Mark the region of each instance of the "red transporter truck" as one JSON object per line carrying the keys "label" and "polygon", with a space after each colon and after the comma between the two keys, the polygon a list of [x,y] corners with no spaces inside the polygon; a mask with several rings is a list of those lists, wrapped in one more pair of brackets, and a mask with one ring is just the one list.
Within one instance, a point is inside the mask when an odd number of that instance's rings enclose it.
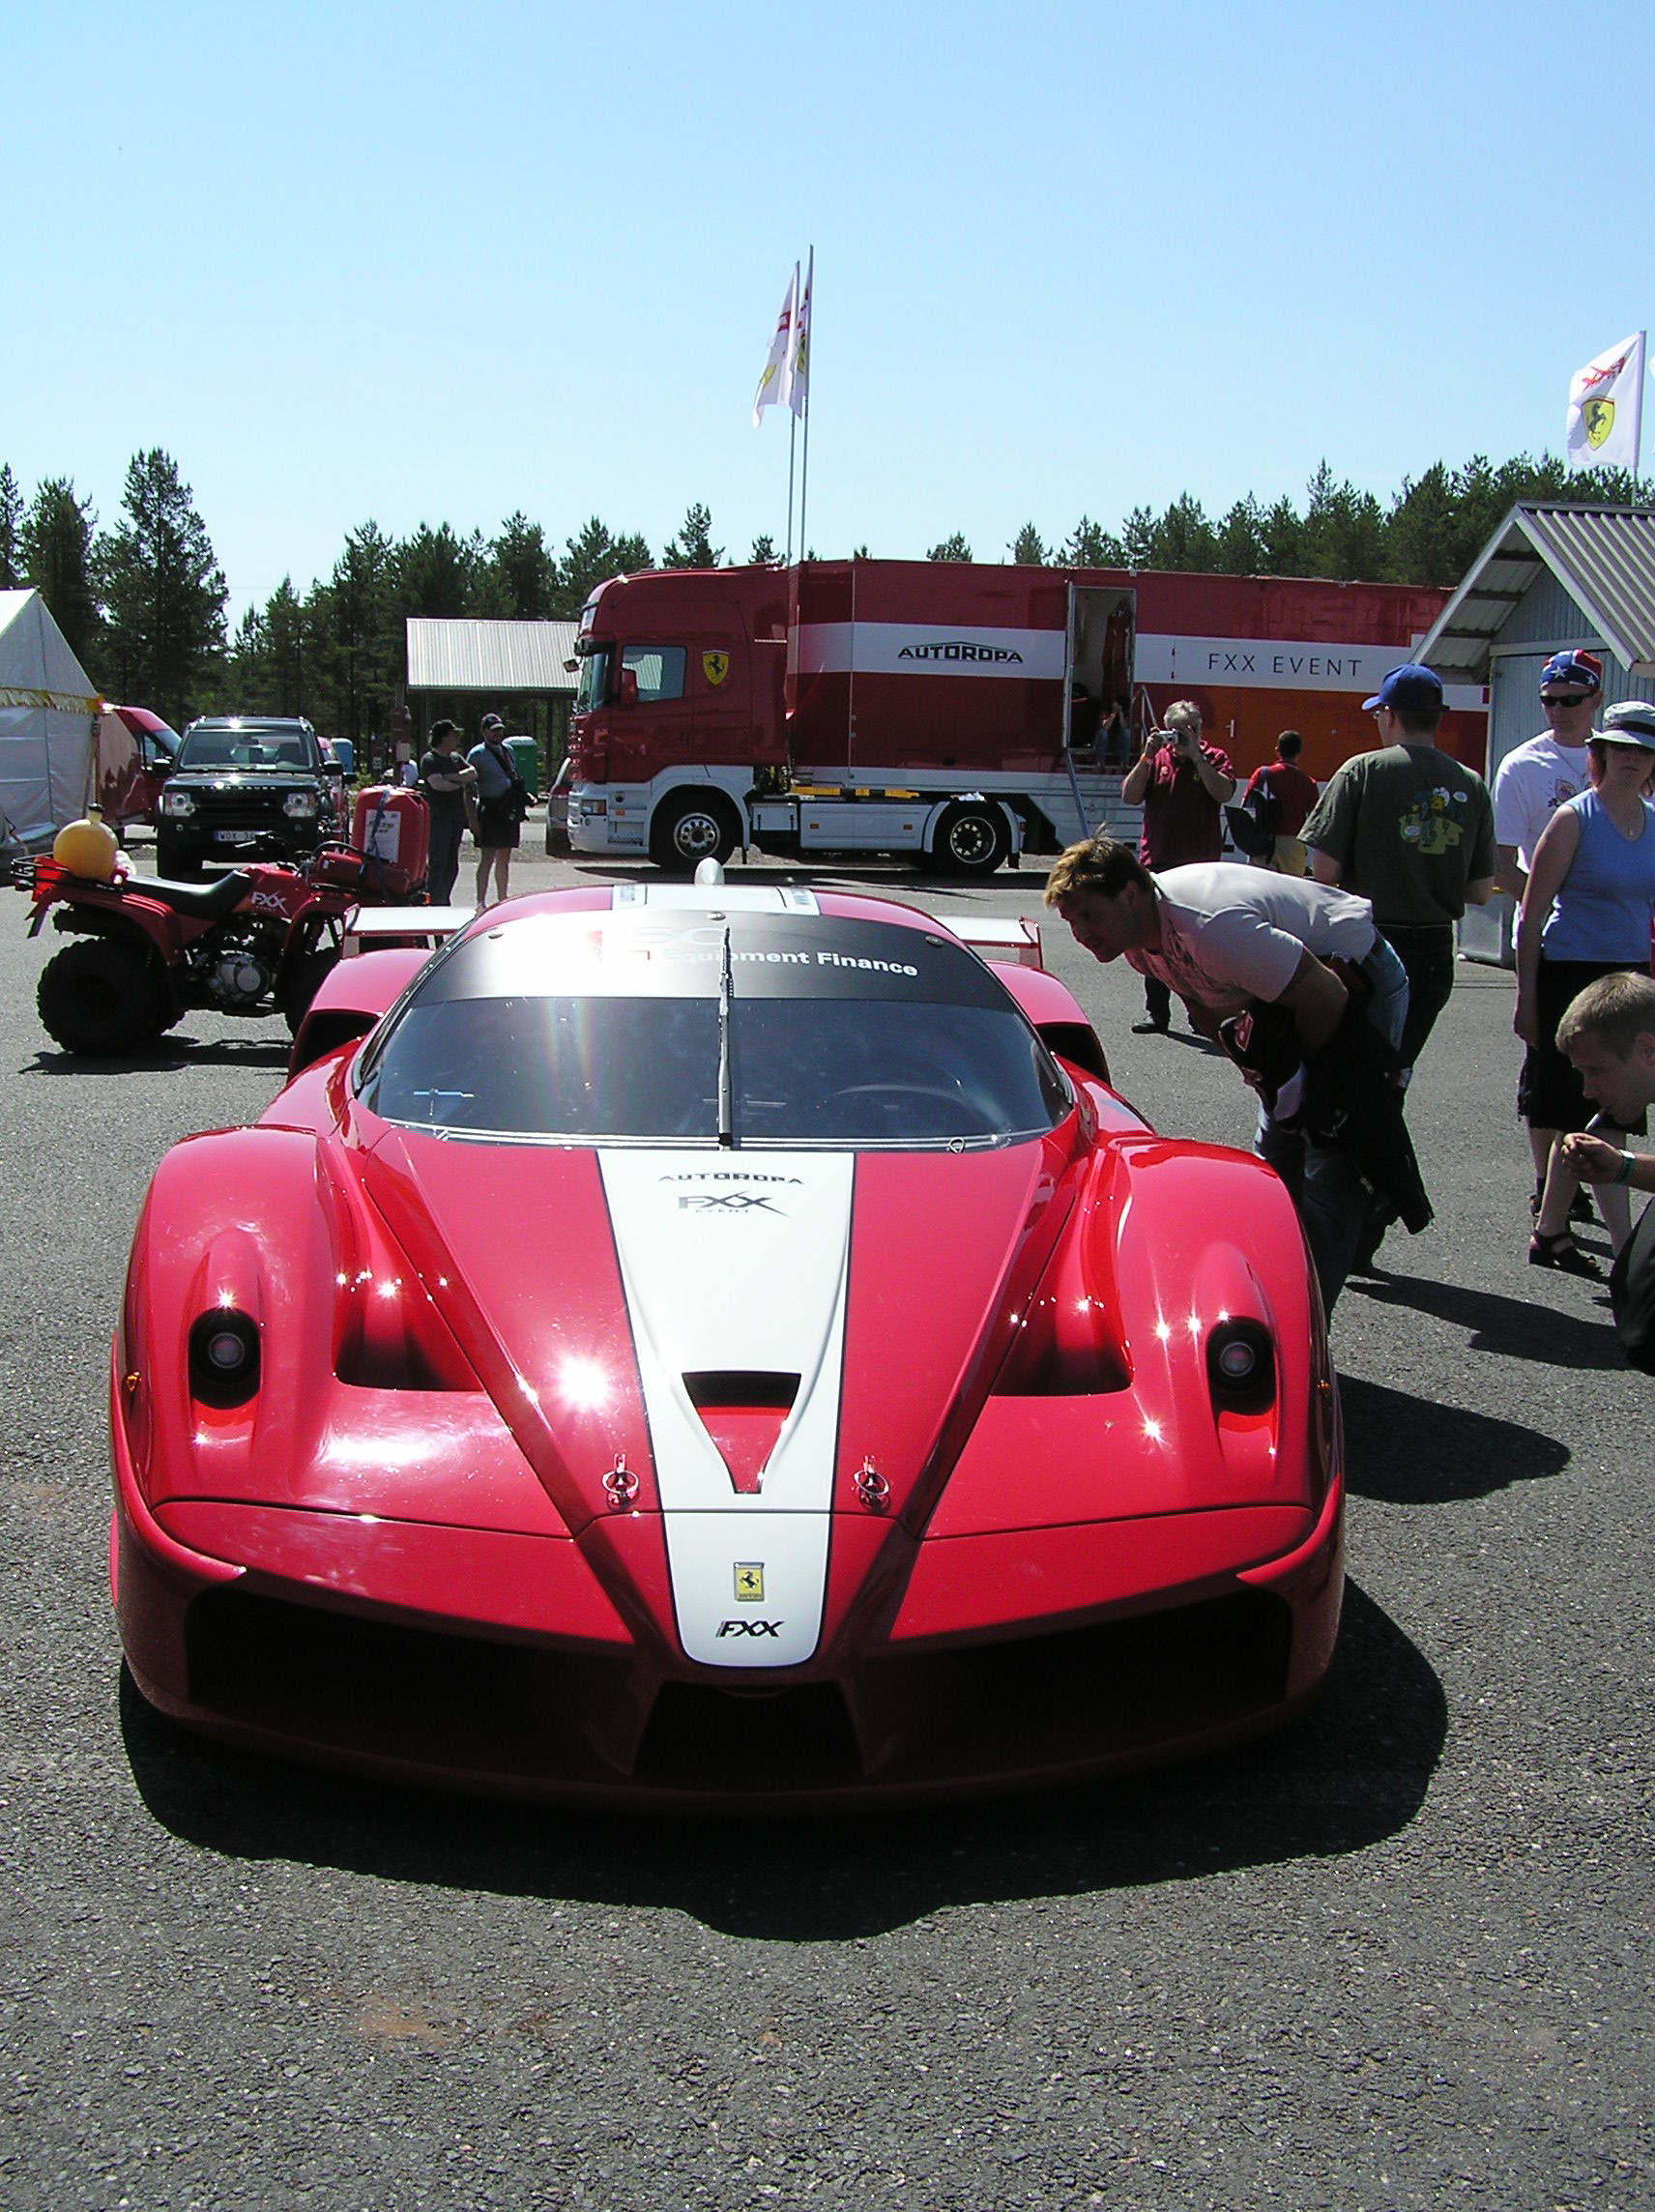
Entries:
{"label": "red transporter truck", "polygon": [[[912,852],[951,874],[984,875],[1025,851],[1048,853],[1122,817],[1118,783],[1145,732],[1176,697],[1193,697],[1241,776],[1270,758],[1282,728],[1303,734],[1305,768],[1323,778],[1374,737],[1360,703],[1426,630],[1450,595],[1437,589],[1325,581],[854,560],[775,568],[645,572],[605,582],[584,608],[577,648],[582,667],[572,727],[568,834],[574,852],[644,856],[680,870],[752,843],[786,857],[816,851]],[[1451,690],[1442,744],[1480,769],[1487,749],[1484,695]]]}

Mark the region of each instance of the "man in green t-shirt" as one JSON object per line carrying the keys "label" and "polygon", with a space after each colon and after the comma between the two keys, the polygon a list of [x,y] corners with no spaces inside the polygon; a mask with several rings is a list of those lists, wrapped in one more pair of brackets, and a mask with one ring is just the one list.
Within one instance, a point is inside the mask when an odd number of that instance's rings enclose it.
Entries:
{"label": "man in green t-shirt", "polygon": [[[1328,784],[1301,830],[1316,880],[1356,892],[1372,901],[1376,921],[1408,973],[1409,1004],[1399,1051],[1406,1070],[1410,1070],[1452,992],[1455,963],[1454,926],[1468,904],[1482,905],[1492,893],[1497,864],[1492,800],[1483,779],[1434,743],[1445,709],[1440,678],[1425,665],[1406,664],[1389,672],[1377,694],[1363,703],[1378,724],[1380,748],[1347,760]],[[1386,1223],[1376,1214],[1359,1260],[1369,1266]]]}

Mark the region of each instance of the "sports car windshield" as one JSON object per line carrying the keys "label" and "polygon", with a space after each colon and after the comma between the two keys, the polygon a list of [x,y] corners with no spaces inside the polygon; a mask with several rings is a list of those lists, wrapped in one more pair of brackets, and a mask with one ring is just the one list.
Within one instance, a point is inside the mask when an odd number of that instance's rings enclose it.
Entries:
{"label": "sports car windshield", "polygon": [[1072,1105],[1066,1083],[1028,1022],[987,969],[961,946],[939,935],[875,922],[737,912],[726,917],[655,912],[533,917],[462,941],[428,969],[363,1067],[363,1103],[386,1120],[447,1134],[597,1142],[924,1148],[1002,1145],[1050,1130]]}

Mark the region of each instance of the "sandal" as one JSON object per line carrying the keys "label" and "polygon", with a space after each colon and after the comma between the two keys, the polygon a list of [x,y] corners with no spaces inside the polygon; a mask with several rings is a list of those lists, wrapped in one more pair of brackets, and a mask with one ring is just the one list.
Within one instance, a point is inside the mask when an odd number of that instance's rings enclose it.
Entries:
{"label": "sandal", "polygon": [[[1589,1224],[1595,1220],[1595,1212],[1590,1196],[1584,1187],[1577,1188],[1570,1209],[1570,1220]],[[1529,1203],[1531,1218],[1538,1218],[1544,1194],[1545,1180],[1543,1176],[1537,1181]]]}
{"label": "sandal", "polygon": [[1599,1269],[1594,1261],[1576,1244],[1571,1232],[1566,1230],[1551,1236],[1535,1232],[1530,1238],[1527,1257],[1530,1265],[1564,1272],[1578,1277],[1601,1280]]}

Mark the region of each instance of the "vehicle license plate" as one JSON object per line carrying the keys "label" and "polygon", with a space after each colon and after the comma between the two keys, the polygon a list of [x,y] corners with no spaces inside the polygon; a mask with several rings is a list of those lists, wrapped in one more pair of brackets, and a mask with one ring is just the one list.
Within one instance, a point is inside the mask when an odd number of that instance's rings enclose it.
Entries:
{"label": "vehicle license plate", "polygon": [[214,832],[215,840],[220,843],[228,843],[241,844],[254,841],[255,833],[235,830],[218,829]]}

